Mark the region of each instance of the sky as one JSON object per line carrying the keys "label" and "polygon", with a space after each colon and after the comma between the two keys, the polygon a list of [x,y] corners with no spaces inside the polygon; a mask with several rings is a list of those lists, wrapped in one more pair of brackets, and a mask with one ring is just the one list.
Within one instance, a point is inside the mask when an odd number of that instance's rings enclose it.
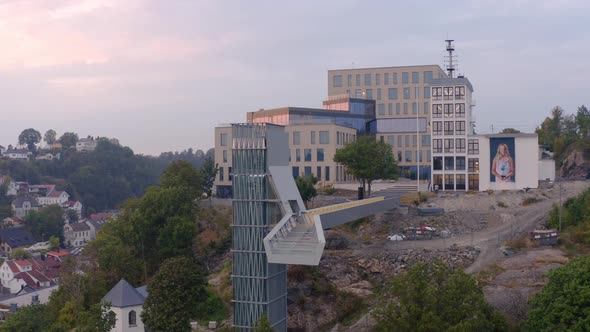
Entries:
{"label": "sky", "polygon": [[206,150],[213,147],[214,127],[220,124],[245,121],[246,111],[287,106],[320,107],[327,94],[327,69],[432,64],[444,65],[445,39],[454,39],[460,72],[470,79],[474,87],[476,129],[479,134],[510,127],[531,132],[557,104],[571,114],[582,104],[590,104],[586,90],[590,69],[588,62],[590,1],[582,0],[417,1],[306,0],[290,1],[268,0],[0,0],[0,85],[1,145],[16,144],[21,130],[33,127],[42,133],[51,128],[61,133],[73,130],[82,138],[88,135],[114,137],[137,153],[157,155],[161,152],[183,150],[189,148]]}

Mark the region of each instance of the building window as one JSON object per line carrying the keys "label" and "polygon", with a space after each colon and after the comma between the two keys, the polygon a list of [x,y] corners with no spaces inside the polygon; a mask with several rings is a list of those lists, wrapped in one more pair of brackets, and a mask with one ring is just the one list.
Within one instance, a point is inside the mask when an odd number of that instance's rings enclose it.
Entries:
{"label": "building window", "polygon": [[298,178],[299,176],[299,167],[297,166],[293,166],[292,169],[292,174],[294,179]]}
{"label": "building window", "polygon": [[393,73],[393,84],[398,84],[398,73]]}
{"label": "building window", "polygon": [[375,73],[375,83],[376,85],[380,85],[381,83],[381,74],[377,73],[376,75]]}
{"label": "building window", "polygon": [[424,114],[428,114],[429,112],[429,102],[424,102]]}
{"label": "building window", "polygon": [[397,161],[399,162],[403,162],[402,156],[402,152],[401,151],[397,151]]}
{"label": "building window", "polygon": [[456,190],[464,190],[466,189],[465,182],[465,175],[458,175],[460,174],[456,175]]}
{"label": "building window", "polygon": [[382,98],[382,90],[383,89],[379,88],[377,90],[377,100],[381,100]]}
{"label": "building window", "polygon": [[442,153],[442,139],[438,138],[440,139],[433,139],[432,142],[432,151],[435,153]]}
{"label": "building window", "polygon": [[385,104],[380,103],[379,105],[378,103],[378,114],[381,115],[385,115]]}
{"label": "building window", "polygon": [[300,132],[298,131],[294,131],[293,134],[293,144],[295,145],[299,145],[300,143]]}
{"label": "building window", "polygon": [[418,151],[416,151],[416,158],[419,162],[423,162],[422,153],[422,151],[420,150]]}
{"label": "building window", "polygon": [[427,150],[427,161],[430,162],[431,158],[431,150]]}
{"label": "building window", "polygon": [[389,115],[393,115],[393,105],[392,103],[388,103],[388,113]]}
{"label": "building window", "polygon": [[475,174],[469,174],[468,176],[469,186],[469,190],[478,191],[479,191],[479,175]]}
{"label": "building window", "polygon": [[432,90],[432,99],[436,101],[441,100],[442,100],[442,88],[440,87],[433,87]]}
{"label": "building window", "polygon": [[320,131],[319,134],[319,138],[320,144],[329,144],[329,132],[327,131]]}
{"label": "building window", "polygon": [[324,149],[322,148],[318,148],[316,152],[317,152],[316,154],[316,158],[318,162],[323,161],[324,161]]}
{"label": "building window", "polygon": [[431,141],[431,136],[429,135],[422,135],[421,138],[421,145],[424,147],[430,147]]}
{"label": "building window", "polygon": [[454,140],[452,139],[444,139],[444,152],[447,153],[453,153],[454,151]]}
{"label": "building window", "polygon": [[445,174],[444,179],[445,177],[445,190],[454,190],[454,175],[450,174]]}
{"label": "building window", "polygon": [[417,114],[418,112],[418,104],[417,102],[413,102],[412,105],[412,114]]}
{"label": "building window", "polygon": [[405,135],[405,147],[410,147],[410,135]]}
{"label": "building window", "polygon": [[297,162],[301,162],[301,151],[300,149],[296,149],[295,151],[296,155],[295,160]]}
{"label": "building window", "polygon": [[479,165],[478,158],[469,158],[468,161],[468,172],[473,173],[478,173],[479,171]]}
{"label": "building window", "polygon": [[365,74],[364,77],[364,82],[366,86],[371,86],[371,74]]}
{"label": "building window", "polygon": [[373,90],[371,89],[366,89],[366,99],[371,99],[372,101],[373,97]]}
{"label": "building window", "polygon": [[431,96],[430,91],[430,87],[424,87],[423,90],[424,98],[430,98]]}
{"label": "building window", "polygon": [[442,135],[442,129],[443,126],[441,121],[436,121],[432,122],[432,134],[435,136]]}
{"label": "building window", "polygon": [[443,161],[442,157],[436,157],[436,155],[433,159],[433,169],[436,170],[442,170],[443,168],[443,164],[442,159]]}
{"label": "building window", "polygon": [[389,88],[388,91],[388,98],[394,100],[398,99],[398,89],[396,88]]}
{"label": "building window", "polygon": [[387,136],[388,144],[393,147],[394,145],[394,137],[396,136],[390,135]]}
{"label": "building window", "polygon": [[227,153],[228,151],[227,150],[223,150],[222,152],[223,158],[223,162],[226,163],[228,162]]}
{"label": "building window", "polygon": [[445,170],[454,170],[454,157],[444,157],[444,164]]}
{"label": "building window", "polygon": [[355,92],[355,98],[362,98],[362,90],[360,89],[356,89]]}
{"label": "building window", "polygon": [[465,87],[463,86],[459,86],[455,87],[455,99],[460,100],[464,100],[465,98]]}
{"label": "building window", "polygon": [[227,146],[228,142],[227,143],[228,139],[228,134],[226,133],[221,133],[220,136],[220,145],[223,146]]}
{"label": "building window", "polygon": [[419,72],[412,72],[412,83],[419,83]]}
{"label": "building window", "polygon": [[321,166],[317,166],[316,171],[316,177],[318,181],[321,181],[322,175],[322,168]]}
{"label": "building window", "polygon": [[131,310],[128,315],[128,322],[130,327],[133,327],[137,325],[136,316],[136,312],[133,310]]}
{"label": "building window", "polygon": [[348,87],[352,87],[352,76],[350,73],[347,77],[347,85]]}
{"label": "building window", "polygon": [[380,142],[383,143],[384,141],[384,136],[381,135],[380,138]]}
{"label": "building window", "polygon": [[432,107],[433,105],[432,117],[435,118],[440,118],[442,117],[442,113],[443,105],[441,104],[433,104]]}
{"label": "building window", "polygon": [[456,105],[455,103],[455,116],[458,117],[465,117],[465,104],[461,103],[457,103]]}
{"label": "building window", "polygon": [[444,104],[444,117],[446,118],[453,117],[453,104]]}
{"label": "building window", "polygon": [[307,177],[311,177],[312,175],[312,170],[311,166],[305,166],[304,169],[304,176]]}
{"label": "building window", "polygon": [[402,84],[409,84],[409,73],[407,72],[402,72]]}
{"label": "building window", "polygon": [[406,99],[410,99],[410,89],[409,87],[405,87],[403,90],[403,98]]}
{"label": "building window", "polygon": [[327,166],[325,168],[325,181],[330,181],[330,168],[331,167]]}
{"label": "building window", "polygon": [[397,145],[398,147],[402,147],[403,145],[403,137],[402,135],[398,135],[397,138]]}
{"label": "building window", "polygon": [[304,149],[304,161],[307,162],[311,162],[312,160],[312,149]]}
{"label": "building window", "polygon": [[413,146],[412,144],[412,146],[416,147],[417,145],[417,135],[412,135]]}
{"label": "building window", "polygon": [[396,114],[399,115],[401,114],[401,105],[400,103],[396,103]]}
{"label": "building window", "polygon": [[469,139],[468,142],[468,154],[479,154],[479,140],[477,139]]}
{"label": "building window", "polygon": [[459,153],[465,153],[466,151],[466,143],[464,138],[460,138],[462,139],[456,139],[456,152]]}
{"label": "building window", "polygon": [[445,87],[444,86],[443,91],[444,100],[453,100],[453,87]]}
{"label": "building window", "polygon": [[444,134],[447,135],[454,135],[454,122],[452,121],[445,121],[444,124]]}
{"label": "building window", "polygon": [[342,87],[342,76],[340,75],[334,75],[333,78],[333,87]]}
{"label": "building window", "polygon": [[408,103],[404,103],[403,106],[403,112],[404,114],[408,114]]}
{"label": "building window", "polygon": [[456,157],[456,170],[465,170],[466,168],[466,162],[465,157]]}
{"label": "building window", "polygon": [[433,78],[433,72],[431,71],[426,71],[424,72],[423,73],[423,77],[424,83],[426,83],[430,82]]}
{"label": "building window", "polygon": [[405,161],[408,162],[412,162],[412,151],[408,151],[410,150],[406,151],[405,152]]}
{"label": "building window", "polygon": [[456,134],[459,135],[464,135],[465,133],[465,121],[457,121],[455,122],[455,126]]}
{"label": "building window", "polygon": [[361,84],[361,76],[360,74],[356,74],[355,77],[355,84],[356,82],[355,86],[360,86]]}
{"label": "building window", "polygon": [[316,133],[315,131],[311,131],[310,134],[310,138],[311,144],[316,144]]}
{"label": "building window", "polygon": [[219,167],[219,179],[220,181],[224,181],[224,169],[223,167]]}
{"label": "building window", "polygon": [[231,181],[232,181],[233,177],[232,167],[228,167],[228,180]]}
{"label": "building window", "polygon": [[384,78],[384,85],[389,85],[389,73],[384,73],[383,80]]}

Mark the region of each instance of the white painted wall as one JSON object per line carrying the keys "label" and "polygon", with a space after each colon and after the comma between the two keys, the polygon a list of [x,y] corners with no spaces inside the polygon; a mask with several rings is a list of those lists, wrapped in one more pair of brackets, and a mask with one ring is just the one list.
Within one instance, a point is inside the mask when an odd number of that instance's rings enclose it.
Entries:
{"label": "white painted wall", "polygon": [[539,160],[539,179],[540,181],[544,181],[548,179],[551,181],[554,181],[556,172],[555,165],[555,160],[551,159],[541,159],[543,160]]}
{"label": "white painted wall", "polygon": [[[141,319],[142,308],[141,304],[137,306],[132,306],[120,308],[118,307],[111,307],[111,311],[115,312],[116,320],[115,327],[110,331],[115,332],[144,332],[144,325]],[[128,315],[131,310],[135,310],[136,314],[136,326],[129,326]]]}
{"label": "white painted wall", "polygon": [[538,188],[539,172],[538,141],[537,136],[523,137],[515,136],[515,151],[511,152],[515,159],[515,171],[516,181],[512,183],[499,183],[490,181],[490,167],[491,163],[490,158],[490,146],[489,137],[485,136],[479,136],[479,153],[480,171],[479,175],[480,187],[480,191],[490,190],[518,190],[526,188]]}

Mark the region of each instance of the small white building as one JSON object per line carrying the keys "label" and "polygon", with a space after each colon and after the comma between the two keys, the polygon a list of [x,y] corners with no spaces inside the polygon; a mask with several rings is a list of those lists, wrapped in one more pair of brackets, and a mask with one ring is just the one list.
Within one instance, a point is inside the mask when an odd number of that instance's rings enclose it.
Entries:
{"label": "small white building", "polygon": [[65,242],[67,246],[79,247],[82,246],[93,239],[93,233],[90,228],[86,221],[83,221],[75,223],[69,223],[64,225],[64,236]]}
{"label": "small white building", "polygon": [[18,149],[9,147],[3,154],[4,155],[8,157],[9,159],[20,160],[28,160],[30,155],[32,154],[29,150],[25,149]]}
{"label": "small white building", "polygon": [[88,138],[83,138],[77,141],[76,146],[76,151],[79,152],[89,152],[93,151],[96,147],[98,142],[91,136],[86,137]]}
{"label": "small white building", "polygon": [[112,312],[116,314],[116,320],[115,327],[110,331],[117,332],[144,332],[145,328],[141,318],[142,307],[148,295],[145,286],[136,288],[132,287],[126,280],[122,279],[105,296],[102,300],[103,303],[110,303]]}

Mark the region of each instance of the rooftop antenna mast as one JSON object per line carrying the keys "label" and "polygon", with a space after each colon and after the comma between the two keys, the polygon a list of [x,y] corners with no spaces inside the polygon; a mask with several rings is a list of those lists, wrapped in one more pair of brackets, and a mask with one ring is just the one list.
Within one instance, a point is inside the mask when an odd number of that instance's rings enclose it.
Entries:
{"label": "rooftop antenna mast", "polygon": [[447,43],[446,49],[449,55],[444,58],[446,58],[445,62],[447,63],[446,69],[450,78],[453,78],[455,69],[456,57],[453,53],[455,49],[453,43],[454,40],[448,39],[444,41]]}

